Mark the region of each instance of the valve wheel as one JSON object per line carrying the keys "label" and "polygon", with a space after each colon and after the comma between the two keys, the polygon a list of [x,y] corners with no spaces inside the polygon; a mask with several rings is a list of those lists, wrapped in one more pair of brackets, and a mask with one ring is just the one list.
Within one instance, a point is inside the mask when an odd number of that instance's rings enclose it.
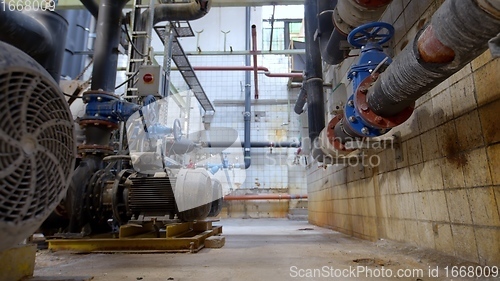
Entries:
{"label": "valve wheel", "polygon": [[374,22],[362,25],[352,30],[349,34],[347,39],[350,44],[355,47],[360,48],[366,45],[371,42],[381,45],[389,41],[394,35],[394,28],[391,24],[383,22]]}

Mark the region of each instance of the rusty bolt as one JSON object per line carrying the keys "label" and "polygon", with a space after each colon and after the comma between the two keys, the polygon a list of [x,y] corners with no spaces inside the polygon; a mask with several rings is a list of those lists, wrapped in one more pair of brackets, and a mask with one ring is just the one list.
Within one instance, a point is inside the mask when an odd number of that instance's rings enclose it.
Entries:
{"label": "rusty bolt", "polygon": [[375,121],[377,124],[381,124],[383,120],[382,117],[378,116],[376,118],[375,116]]}
{"label": "rusty bolt", "polygon": [[365,87],[363,86],[362,85],[359,89],[361,93],[366,94],[368,91],[369,90]]}
{"label": "rusty bolt", "polygon": [[360,108],[362,109],[360,110],[366,111],[370,110],[369,109],[368,105],[366,103],[362,103],[364,104],[361,104]]}

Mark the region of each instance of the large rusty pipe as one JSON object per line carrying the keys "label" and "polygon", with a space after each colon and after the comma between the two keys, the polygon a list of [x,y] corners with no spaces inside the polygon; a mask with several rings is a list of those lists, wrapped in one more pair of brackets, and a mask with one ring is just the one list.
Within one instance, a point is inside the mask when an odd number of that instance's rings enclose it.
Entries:
{"label": "large rusty pipe", "polygon": [[[385,117],[394,116],[401,112],[422,96],[465,66],[485,51],[488,47],[488,41],[500,32],[500,15],[499,0],[464,0],[460,1],[446,0],[432,17],[430,23],[418,32],[414,39],[394,60],[385,72],[381,74],[374,86],[369,89],[367,100],[370,109],[378,115]],[[496,9],[493,3],[497,3]]]}
{"label": "large rusty pipe", "polygon": [[350,0],[353,1],[360,6],[369,9],[379,9],[387,6],[393,0]]}
{"label": "large rusty pipe", "polygon": [[256,25],[252,25],[252,51],[255,52],[253,56],[253,61],[254,81],[254,89],[255,91],[254,98],[257,99],[259,98],[258,83],[258,74],[257,55],[256,53],[257,49],[257,44]]}
{"label": "large rusty pipe", "polygon": [[382,15],[387,7],[393,0],[339,0],[333,15],[335,28],[344,35],[348,35],[351,30],[366,23],[377,21]]}
{"label": "large rusty pipe", "polygon": [[303,77],[303,73],[271,73],[267,67],[261,66],[253,67],[255,66],[196,66],[192,68],[196,71],[253,71],[257,68],[257,71],[264,71],[264,75],[268,77],[294,78],[299,78]]}
{"label": "large rusty pipe", "polygon": [[281,200],[302,199],[307,199],[309,195],[293,194],[254,194],[250,195],[230,195],[224,196],[224,200],[227,201],[244,201],[265,200]]}

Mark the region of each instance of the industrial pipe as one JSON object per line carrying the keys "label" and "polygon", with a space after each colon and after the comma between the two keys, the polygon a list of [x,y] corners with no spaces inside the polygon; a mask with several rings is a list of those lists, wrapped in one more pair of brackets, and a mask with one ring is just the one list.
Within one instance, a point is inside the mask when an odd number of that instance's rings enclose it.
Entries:
{"label": "industrial pipe", "polygon": [[116,77],[116,72],[118,57],[118,46],[121,32],[120,31],[120,22],[122,14],[122,10],[128,0],[102,0],[99,11],[100,16],[97,21],[96,35],[94,57],[94,65],[92,75],[91,90],[101,90],[107,92],[114,92]]}
{"label": "industrial pipe", "polygon": [[267,67],[261,66],[255,66],[257,67],[249,66],[196,66],[192,68],[196,71],[253,71],[257,68],[257,71],[264,71],[264,75],[268,77],[279,78],[298,78],[303,77],[303,73],[271,73]]}
{"label": "industrial pipe", "polygon": [[[419,31],[412,43],[409,44],[380,77],[368,91],[367,100],[369,108],[376,114],[384,117],[397,115],[420,97],[461,69],[488,48],[488,40],[496,36],[500,31],[500,7],[498,0],[474,0],[460,1],[446,0],[432,17],[430,24]],[[495,2],[497,6],[492,5]]]}
{"label": "industrial pipe", "polygon": [[61,67],[65,49],[66,34],[68,27],[68,22],[61,16],[55,12],[45,11],[36,11],[22,12],[0,9],[0,40],[12,45],[26,53],[34,59],[49,72],[56,82],[60,81]]}
{"label": "industrial pipe", "polygon": [[308,195],[294,194],[256,194],[254,195],[228,195],[223,197],[225,201],[238,201],[269,200],[282,200],[303,199],[308,199]]}
{"label": "industrial pipe", "polygon": [[109,105],[114,101],[118,102],[118,98],[113,94],[115,86],[120,30],[120,22],[123,8],[128,0],[102,0],[100,5],[97,23],[93,70],[92,77],[91,90],[84,93],[84,100],[87,104],[85,116],[80,119],[79,125],[85,129],[86,143],[79,146],[78,151],[84,157],[74,172],[66,198],[66,208],[69,215],[69,232],[80,232],[82,227],[88,222],[83,210],[85,191],[91,177],[96,171],[103,168],[102,157],[113,153],[113,148],[109,146],[112,131],[118,128],[116,120],[107,118],[101,112],[105,105]]}
{"label": "industrial pipe", "polygon": [[339,0],[335,9],[333,16],[335,28],[340,32],[346,36],[356,27],[360,26],[367,23],[377,21],[382,15],[387,7],[393,0],[373,0],[369,1],[363,0]]}
{"label": "industrial pipe", "polygon": [[[191,0],[186,3],[172,3],[156,5],[154,9],[153,22],[153,26],[159,22],[168,21],[190,21],[198,19],[206,15],[209,11],[211,7],[211,0]],[[137,23],[136,30],[145,31],[150,21],[150,12],[148,10],[137,16]],[[134,42],[139,50],[143,50],[144,54],[148,52],[146,48],[146,37],[139,37],[136,42]],[[133,58],[138,58],[139,54],[135,53],[134,54]]]}
{"label": "industrial pipe", "polygon": [[368,1],[362,0],[337,0],[331,1],[317,0],[319,12],[318,15],[318,35],[322,59],[327,63],[333,65],[341,63],[348,55],[350,50],[342,45],[347,43],[347,34],[354,28],[366,23],[378,20],[392,0],[372,0]]}
{"label": "industrial pipe", "polygon": [[[250,76],[250,72],[245,72],[245,89],[244,112],[244,144],[243,142],[244,150],[244,159],[245,169],[249,168],[251,164],[251,147],[250,143],[251,125],[251,93]],[[245,40],[246,50],[250,51],[250,42],[251,38],[250,29],[250,24],[251,12],[250,7],[246,7],[245,26]],[[245,59],[245,63],[246,67],[250,67],[250,56],[246,54]]]}
{"label": "industrial pipe", "polygon": [[336,0],[330,1],[318,0],[318,36],[322,60],[331,65],[335,65],[340,63],[347,57],[349,50],[341,50],[341,43],[347,41],[347,36],[339,32],[335,27],[333,21],[333,13],[338,1]]}
{"label": "industrial pipe", "polygon": [[252,51],[254,52],[253,57],[253,62],[254,82],[254,90],[255,94],[254,95],[254,99],[258,99],[259,98],[258,81],[258,74],[257,55],[256,53],[257,49],[257,40],[256,25],[252,25]]}
{"label": "industrial pipe", "polygon": [[[413,112],[415,101],[439,84],[464,67],[488,48],[488,41],[500,32],[500,0],[475,0],[459,1],[447,0],[439,8],[432,17],[429,24],[419,30],[413,40],[381,74],[377,71],[371,71],[373,66],[366,62],[367,56],[371,62],[376,62],[380,65],[390,61],[382,51],[381,45],[383,41],[375,42],[368,40],[361,53],[360,64],[352,66],[350,74],[353,78],[354,93],[348,100],[344,113],[345,118],[340,119],[337,115],[328,127],[329,131],[326,135],[334,136],[334,143],[330,141],[337,150],[341,150],[342,144],[349,140],[382,135],[391,129],[405,122]],[[390,27],[385,23],[373,23],[368,26],[358,28],[353,33],[363,32],[362,28],[377,27],[375,33]],[[364,39],[376,38],[376,34],[367,34]],[[352,38],[356,34],[349,34],[349,41],[353,44]]]}
{"label": "industrial pipe", "polygon": [[[323,89],[322,70],[321,55],[318,41],[315,40],[315,34],[318,27],[318,22],[316,18],[318,9],[316,0],[305,0],[304,9],[306,47],[306,62],[305,81],[304,86],[307,93],[308,119],[309,133],[309,137],[311,144],[314,144],[325,125],[324,114],[325,114]],[[321,150],[317,149],[313,149],[313,157],[316,159],[321,156]]]}

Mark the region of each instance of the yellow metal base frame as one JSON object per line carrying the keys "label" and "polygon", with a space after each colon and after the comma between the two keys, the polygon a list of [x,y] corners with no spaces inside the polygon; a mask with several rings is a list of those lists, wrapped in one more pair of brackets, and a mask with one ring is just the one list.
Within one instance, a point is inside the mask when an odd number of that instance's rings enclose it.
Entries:
{"label": "yellow metal base frame", "polygon": [[152,222],[143,224],[130,224],[121,226],[117,237],[111,234],[101,235],[80,239],[54,239],[48,240],[48,246],[50,250],[55,251],[94,252],[128,252],[132,253],[137,252],[189,252],[193,253],[197,252],[203,248],[205,239],[214,235],[218,235],[222,233],[222,226],[212,226],[212,221],[207,222],[179,223],[166,226],[166,229],[162,231]]}
{"label": "yellow metal base frame", "polygon": [[21,280],[22,278],[29,277],[33,275],[35,262],[36,250],[37,249],[36,245],[29,244],[27,245],[19,245],[0,253],[0,281],[10,281]]}

